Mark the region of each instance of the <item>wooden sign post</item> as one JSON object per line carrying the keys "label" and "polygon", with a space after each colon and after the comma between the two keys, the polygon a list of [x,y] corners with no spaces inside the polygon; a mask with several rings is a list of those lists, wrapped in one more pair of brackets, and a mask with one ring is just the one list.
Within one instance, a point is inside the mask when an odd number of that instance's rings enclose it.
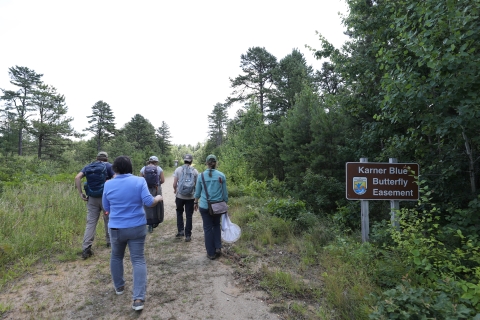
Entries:
{"label": "wooden sign post", "polygon": [[399,201],[417,201],[419,198],[419,187],[416,181],[419,174],[419,165],[415,163],[397,163],[396,158],[390,158],[389,163],[376,163],[368,162],[368,158],[361,158],[359,162],[350,162],[346,163],[346,198],[349,200],[361,200],[361,212],[362,242],[368,241],[369,227],[369,213],[368,200],[389,200],[391,204],[391,220],[393,225],[398,226],[398,222],[396,218],[396,212],[399,208]]}

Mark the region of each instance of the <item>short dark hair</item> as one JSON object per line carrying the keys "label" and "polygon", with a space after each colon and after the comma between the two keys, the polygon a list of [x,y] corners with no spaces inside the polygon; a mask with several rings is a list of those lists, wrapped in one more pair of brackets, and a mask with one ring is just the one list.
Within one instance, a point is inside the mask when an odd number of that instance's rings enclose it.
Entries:
{"label": "short dark hair", "polygon": [[126,174],[130,173],[130,175],[133,171],[133,169],[131,159],[127,156],[120,156],[115,159],[113,164],[112,167],[113,171],[118,174]]}

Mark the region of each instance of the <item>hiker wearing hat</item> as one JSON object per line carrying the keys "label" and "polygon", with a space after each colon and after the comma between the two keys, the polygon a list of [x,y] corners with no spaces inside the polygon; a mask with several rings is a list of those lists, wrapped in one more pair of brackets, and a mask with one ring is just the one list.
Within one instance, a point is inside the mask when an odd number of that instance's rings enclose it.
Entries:
{"label": "hiker wearing hat", "polygon": [[210,215],[209,210],[208,201],[215,202],[223,201],[228,202],[228,195],[226,183],[226,178],[224,174],[216,169],[217,163],[217,159],[215,155],[212,154],[207,156],[206,160],[207,170],[200,174],[195,191],[194,209],[195,211],[199,210],[202,217],[204,234],[205,247],[207,252],[207,258],[211,260],[218,258],[221,254],[222,243],[221,242],[221,214]]}
{"label": "hiker wearing hat", "polygon": [[[148,188],[152,196],[162,195],[162,191],[161,186],[165,181],[163,169],[158,165],[159,159],[155,156],[151,156],[148,161],[148,164],[140,170],[140,176],[144,177],[147,183]],[[157,227],[159,223],[163,222],[164,212],[164,206],[162,201],[155,206],[151,207],[144,206],[145,212],[146,213],[148,230],[151,234],[153,231],[153,229]]]}
{"label": "hiker wearing hat", "polygon": [[[181,238],[185,235],[185,241],[187,242],[191,241],[192,229],[192,218],[194,210],[194,197],[195,185],[197,180],[198,172],[192,165],[193,160],[193,156],[189,154],[186,154],[183,159],[185,164],[175,169],[174,176],[173,188],[176,195],[175,204],[176,202],[177,226],[177,231],[176,238]],[[184,223],[183,214],[185,210],[185,225]]]}
{"label": "hiker wearing hat", "polygon": [[[110,239],[108,231],[108,225],[109,217],[107,212],[103,209],[102,202],[102,198],[104,183],[109,179],[113,178],[114,174],[112,166],[108,161],[108,154],[102,151],[97,154],[96,160],[84,167],[75,177],[75,185],[81,198],[87,202],[87,218],[86,227],[83,240],[82,249],[82,258],[86,259],[94,254],[91,248],[93,243],[97,225],[101,212],[104,211],[103,217],[105,229],[105,237],[107,247],[110,247]],[[86,176],[86,180],[83,190],[82,189],[81,179]]]}

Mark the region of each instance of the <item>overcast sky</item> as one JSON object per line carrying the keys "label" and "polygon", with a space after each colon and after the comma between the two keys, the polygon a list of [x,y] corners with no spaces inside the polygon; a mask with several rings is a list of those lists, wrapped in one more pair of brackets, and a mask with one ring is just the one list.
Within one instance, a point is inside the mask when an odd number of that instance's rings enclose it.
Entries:
{"label": "overcast sky", "polygon": [[14,89],[9,83],[8,68],[15,66],[24,66],[44,75],[42,79],[45,83],[56,87],[58,92],[65,95],[70,117],[74,118],[72,124],[76,131],[81,131],[89,125],[86,116],[91,114],[91,107],[101,99],[110,105],[116,119],[116,125],[119,129],[137,113],[148,119],[157,129],[163,120],[169,125],[173,144],[195,144],[206,140],[208,128],[208,116],[217,102],[223,103],[231,91],[229,79],[241,74],[239,56],[254,46],[264,47],[279,60],[296,48],[303,53],[309,65],[319,70],[321,64],[305,46],[320,47],[316,30],[338,47],[346,40],[338,13],[347,11],[343,0],[317,0],[275,1],[271,0],[213,1],[159,1],[85,0],[79,1],[51,0],[0,0],[0,89]]}

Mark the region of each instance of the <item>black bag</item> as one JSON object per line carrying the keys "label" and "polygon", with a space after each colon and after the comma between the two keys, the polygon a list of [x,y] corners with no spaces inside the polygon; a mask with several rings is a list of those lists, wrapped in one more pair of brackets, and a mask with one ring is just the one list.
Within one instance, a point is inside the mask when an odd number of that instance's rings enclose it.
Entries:
{"label": "black bag", "polygon": [[161,223],[164,221],[164,205],[163,201],[160,201],[155,207],[151,208],[145,208],[146,213],[147,225],[152,225],[153,228],[155,228]]}
{"label": "black bag", "polygon": [[[210,202],[207,187],[204,178],[203,171],[202,173],[202,179],[204,187],[208,205],[208,210],[210,215],[215,215],[227,213],[228,209],[228,204],[224,201]],[[221,177],[219,177],[219,181],[222,185],[223,183]],[[223,194],[223,185],[222,187],[222,196]]]}
{"label": "black bag", "polygon": [[[152,225],[153,228],[155,228],[161,223],[164,221],[164,203],[165,202],[161,201],[154,207],[150,207],[144,206],[145,213],[146,215],[147,225]],[[150,189],[150,194],[154,197],[159,194],[157,189]],[[161,191],[160,189],[160,193],[161,195]]]}

